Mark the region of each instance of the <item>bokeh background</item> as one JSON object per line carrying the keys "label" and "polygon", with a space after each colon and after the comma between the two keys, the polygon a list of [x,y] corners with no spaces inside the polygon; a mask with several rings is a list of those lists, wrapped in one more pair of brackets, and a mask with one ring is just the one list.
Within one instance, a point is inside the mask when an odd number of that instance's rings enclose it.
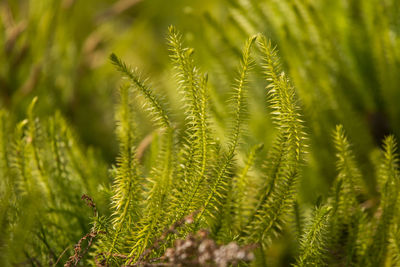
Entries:
{"label": "bokeh background", "polygon": [[[121,82],[120,75],[109,62],[108,57],[113,51],[149,78],[155,90],[167,99],[176,121],[183,121],[179,111],[180,101],[176,91],[177,84],[168,54],[166,35],[168,25],[175,25],[182,33],[186,45],[194,48],[197,65],[209,73],[212,117],[217,132],[223,140],[228,115],[226,101],[229,96],[242,45],[247,37],[260,32],[268,36],[280,52],[284,69],[290,76],[299,96],[309,137],[309,151],[300,190],[301,202],[312,203],[321,195],[326,195],[336,174],[332,132],[336,124],[343,124],[353,145],[357,161],[361,168],[369,196],[373,199],[376,193],[372,162],[383,137],[390,133],[400,137],[400,2],[395,0],[219,0],[121,0],[117,1],[96,0],[5,0],[0,3],[0,107],[8,110],[11,115],[10,120],[19,121],[25,118],[28,105],[34,97],[38,97],[37,116],[45,118],[59,111],[71,125],[82,144],[97,151],[106,164],[112,164],[118,151],[114,130],[114,106],[117,88]],[[263,78],[260,70],[255,68],[250,85],[248,131],[242,150],[256,143],[265,143],[265,154],[271,144],[274,129],[270,120]],[[143,138],[152,130],[147,117],[138,104],[137,118]]]}

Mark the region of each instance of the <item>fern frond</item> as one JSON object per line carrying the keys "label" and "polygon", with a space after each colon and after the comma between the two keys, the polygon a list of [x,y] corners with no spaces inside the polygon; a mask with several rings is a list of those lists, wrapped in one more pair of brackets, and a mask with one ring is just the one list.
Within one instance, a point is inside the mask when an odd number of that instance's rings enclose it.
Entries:
{"label": "fern frond", "polygon": [[192,56],[193,50],[188,48],[184,48],[182,42],[180,33],[172,26],[169,29],[168,41],[171,58],[177,71],[178,80],[180,92],[183,96],[184,110],[186,117],[187,128],[184,134],[184,139],[183,146],[179,154],[178,161],[182,163],[177,171],[176,194],[172,204],[177,211],[177,219],[200,208],[199,206],[201,202],[200,190],[204,185],[206,174],[207,165],[210,164],[208,152],[209,142],[209,131],[207,114],[208,110],[207,75],[201,75],[199,71],[195,66]]}
{"label": "fern frond", "polygon": [[52,194],[48,176],[45,169],[43,165],[44,165],[43,160],[45,159],[44,155],[41,150],[44,149],[45,144],[43,135],[39,119],[35,117],[34,113],[34,109],[38,98],[36,96],[32,101],[28,108],[27,114],[28,118],[27,117],[28,123],[28,136],[30,147],[31,148],[35,164],[38,171],[39,181],[43,186],[44,191],[45,195],[50,198]]}
{"label": "fern frond", "polygon": [[381,178],[379,179],[383,182],[383,186],[381,194],[381,198],[380,209],[382,213],[376,229],[372,243],[370,245],[366,255],[365,262],[371,266],[375,266],[382,265],[386,258],[390,235],[391,230],[394,224],[395,217],[398,212],[398,198],[400,182],[399,167],[399,156],[397,150],[397,143],[392,135],[385,138],[383,145],[384,149],[384,156],[382,162],[380,173]]}
{"label": "fern frond", "polygon": [[25,129],[28,122],[27,120],[23,120],[17,124],[14,134],[14,138],[11,157],[10,158],[10,166],[12,169],[16,184],[19,192],[18,193],[23,195],[29,193],[32,189],[33,184],[32,183],[31,174],[29,171],[29,165],[28,161],[29,157],[27,154],[27,148],[26,139],[24,135]]}
{"label": "fern frond", "polygon": [[357,198],[360,193],[362,185],[361,173],[358,168],[348,140],[344,131],[343,126],[337,125],[333,135],[336,150],[338,175],[333,187],[334,197],[333,203],[334,215],[331,226],[331,248],[337,256],[336,261],[342,260],[345,265],[352,266],[358,262],[360,254],[363,248],[357,241],[366,229],[363,229],[364,226],[365,216],[359,205]]}
{"label": "fern frond", "polygon": [[285,73],[281,71],[281,65],[275,48],[273,48],[271,42],[267,41],[265,37],[261,36],[258,39],[258,44],[263,54],[263,67],[266,79],[270,83],[267,87],[268,91],[270,107],[273,109],[272,116],[279,130],[283,132],[283,135],[287,137],[288,144],[294,153],[296,162],[300,160],[303,152],[305,136],[303,122],[301,114],[299,113],[300,109],[294,87],[291,84]]}
{"label": "fern frond", "polygon": [[117,134],[120,145],[120,155],[117,160],[116,176],[114,178],[112,202],[113,214],[113,221],[112,221],[115,232],[108,253],[109,257],[112,253],[118,240],[121,231],[130,227],[132,223],[138,219],[140,211],[141,180],[135,155],[136,151],[134,143],[135,138],[134,133],[133,113],[131,99],[131,92],[128,87],[125,86],[120,88],[120,98],[121,98],[116,115],[117,121]]}
{"label": "fern frond", "polygon": [[169,222],[168,217],[171,217],[169,203],[170,205],[170,194],[172,186],[172,168],[174,165],[173,133],[172,129],[170,129],[161,135],[161,147],[153,168],[148,179],[148,191],[145,196],[146,204],[142,216],[132,231],[132,240],[130,241],[132,244],[128,258],[132,258],[137,259],[143,252],[168,225],[165,225]]}
{"label": "fern frond", "polygon": [[205,185],[205,178],[207,174],[207,167],[211,165],[211,153],[209,131],[208,127],[207,106],[207,82],[208,78],[206,74],[202,79],[201,86],[200,111],[199,115],[200,123],[195,135],[190,138],[193,142],[191,146],[189,155],[192,155],[193,164],[188,164],[188,167],[192,167],[192,169],[195,173],[191,180],[186,180],[190,176],[186,174],[185,183],[189,182],[186,186],[187,196],[182,198],[183,202],[183,211],[182,215],[199,209],[205,192],[199,192]]}
{"label": "fern frond", "polygon": [[299,169],[305,146],[305,136],[303,122],[300,115],[295,90],[284,73],[280,69],[280,65],[276,50],[271,45],[262,35],[258,39],[258,44],[262,51],[263,59],[263,66],[266,78],[269,83],[267,87],[273,118],[277,126],[279,133],[267,162],[267,178],[263,187],[259,192],[258,201],[251,216],[249,217],[247,225],[243,229],[241,233],[242,238],[250,242],[269,242],[273,236],[279,232],[285,219],[285,216],[289,210],[295,198],[295,190],[299,173]]}
{"label": "fern frond", "polygon": [[394,195],[391,195],[392,192],[385,192],[387,185],[395,190],[399,182],[399,157],[397,143],[394,136],[390,135],[384,139],[383,146],[384,153],[383,154],[384,157],[381,168],[379,172],[379,177],[382,185],[381,192],[384,197],[389,197],[390,201],[394,201]]}
{"label": "fern frond", "polygon": [[273,48],[271,41],[267,40],[265,36],[259,34],[257,42],[258,46],[260,49],[263,56],[263,61],[264,61],[263,65],[264,71],[267,76],[267,81],[270,82],[272,88],[273,85],[277,85],[279,81],[279,76],[280,76],[282,72],[281,65],[278,54],[277,50],[274,46]]}
{"label": "fern frond", "polygon": [[240,230],[244,225],[245,219],[248,212],[251,207],[247,202],[252,202],[248,195],[249,193],[249,187],[250,183],[248,175],[249,170],[254,164],[256,157],[257,153],[261,151],[263,147],[263,144],[259,144],[252,147],[248,156],[245,165],[241,171],[237,177],[236,175],[234,182],[232,191],[234,196],[233,203],[234,207],[235,219],[235,224],[236,230]]}
{"label": "fern frond", "polygon": [[399,224],[397,224],[393,229],[391,232],[390,238],[389,241],[389,246],[392,258],[393,259],[391,259],[394,266],[396,266],[400,265],[400,231]]}
{"label": "fern frond", "polygon": [[323,207],[319,207],[314,210],[314,214],[312,220],[307,228],[305,232],[300,240],[300,254],[295,265],[293,266],[326,266],[326,258],[328,241],[326,240],[329,227],[329,219],[332,208],[324,206]]}
{"label": "fern frond", "polygon": [[68,179],[70,173],[68,168],[68,159],[65,152],[66,149],[65,144],[65,138],[64,140],[66,127],[61,121],[59,112],[55,117],[50,120],[49,124],[50,142],[52,154],[54,161],[53,166],[54,172],[53,174],[56,179],[61,182],[64,187],[62,190],[66,188],[65,184],[67,183]]}
{"label": "fern frond", "polygon": [[297,200],[296,202],[295,200],[293,208],[294,210],[294,222],[295,232],[297,235],[298,240],[300,240],[302,235],[304,232],[304,217],[302,213],[302,210]]}
{"label": "fern frond", "polygon": [[340,219],[343,224],[349,224],[351,216],[355,211],[358,205],[357,198],[362,185],[361,178],[361,174],[356,165],[355,159],[353,154],[350,148],[350,144],[346,136],[342,125],[337,125],[334,134],[334,141],[337,153],[337,167],[339,171],[336,183],[340,183],[341,187],[339,190],[339,197],[338,201],[337,214],[341,217]]}
{"label": "fern frond", "polygon": [[230,173],[232,167],[236,149],[238,145],[241,131],[246,102],[246,87],[248,76],[251,66],[252,61],[250,52],[253,44],[256,38],[255,35],[247,40],[243,48],[241,64],[239,70],[239,78],[236,80],[236,84],[234,96],[235,109],[234,126],[231,134],[227,152],[223,155],[223,159],[217,166],[211,182],[211,189],[209,195],[204,203],[202,211],[199,215],[200,220],[205,211],[211,218],[215,217],[214,213],[219,211],[225,200],[227,193],[231,186]]}
{"label": "fern frond", "polygon": [[168,116],[166,110],[162,106],[160,102],[146,83],[146,81],[141,78],[138,72],[131,69],[119,58],[113,53],[110,55],[110,59],[120,72],[128,78],[132,85],[132,87],[139,91],[146,99],[145,105],[147,106],[147,109],[155,122],[160,126],[167,128],[171,128],[171,123]]}
{"label": "fern frond", "polygon": [[230,153],[233,153],[237,146],[240,139],[239,137],[242,132],[242,127],[246,112],[247,104],[246,100],[247,98],[247,92],[246,88],[248,81],[248,76],[250,71],[252,67],[253,61],[250,51],[257,37],[258,36],[253,36],[248,39],[243,47],[241,64],[239,68],[239,75],[236,79],[235,83],[233,99],[232,100],[234,107],[234,124],[229,142],[229,149]]}
{"label": "fern frond", "polygon": [[183,102],[185,105],[185,111],[189,125],[189,130],[195,131],[191,128],[196,128],[196,125],[201,121],[199,112],[200,110],[200,100],[201,86],[199,70],[195,67],[193,58],[192,57],[194,50],[190,48],[185,48],[183,47],[181,34],[172,26],[169,27],[168,39],[170,55],[175,67],[177,70],[178,80],[183,98]]}
{"label": "fern frond", "polygon": [[272,239],[282,231],[282,227],[287,218],[288,213],[293,202],[295,194],[296,194],[295,187],[298,177],[298,170],[294,170],[291,172],[282,172],[278,174],[279,179],[274,186],[274,189],[269,192],[268,197],[263,196],[258,203],[254,212],[242,232],[242,238],[248,242],[263,242],[267,245],[271,244]]}

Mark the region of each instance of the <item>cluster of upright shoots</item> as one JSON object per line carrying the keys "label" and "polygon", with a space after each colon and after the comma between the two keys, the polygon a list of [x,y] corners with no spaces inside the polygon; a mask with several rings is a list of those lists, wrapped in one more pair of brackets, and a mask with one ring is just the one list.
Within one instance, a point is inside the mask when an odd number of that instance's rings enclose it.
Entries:
{"label": "cluster of upright shoots", "polygon": [[[114,212],[112,226],[106,230],[111,233],[97,241],[97,250],[106,250],[104,264],[121,263],[121,259],[112,255],[116,254],[128,256],[123,261],[127,265],[137,262],[143,253],[162,233],[171,224],[194,212],[193,223],[182,228],[171,236],[164,246],[147,256],[156,258],[174,239],[202,229],[209,229],[211,237],[221,243],[236,242],[240,244],[267,244],[278,233],[295,198],[295,192],[303,150],[304,133],[294,90],[285,74],[281,71],[275,51],[262,35],[249,38],[245,43],[230,105],[232,122],[226,144],[221,144],[215,136],[210,125],[208,85],[208,77],[195,67],[192,55],[194,50],[183,47],[180,34],[171,26],[168,39],[172,60],[176,68],[180,91],[183,99],[186,124],[181,140],[177,141],[177,133],[164,106],[137,72],[130,69],[115,55],[111,54],[111,60],[129,81],[129,85],[120,87],[121,100],[117,113],[118,127],[117,131],[120,143],[120,155],[115,172],[113,203]],[[257,42],[263,56],[263,65],[268,83],[268,92],[274,117],[279,130],[279,136],[266,162],[267,166],[262,188],[256,195],[248,193],[250,181],[247,172],[254,162],[259,146],[253,148],[243,171],[237,171],[235,157],[240,143],[246,115],[246,101],[248,77],[255,62],[252,57],[253,46]],[[147,177],[143,176],[136,156],[134,126],[131,101],[134,94],[143,97],[146,106],[155,124],[159,129],[157,146],[153,148],[157,156]]]}
{"label": "cluster of upright shoots", "polygon": [[[363,190],[363,180],[342,127],[338,125],[334,132],[334,141],[337,151],[337,166],[339,174],[332,188],[330,196],[320,202],[308,214],[297,202],[297,189],[307,145],[303,122],[295,90],[286,74],[282,71],[276,51],[265,37],[260,35],[249,38],[244,45],[231,100],[232,121],[226,144],[220,142],[213,130],[209,106],[208,77],[194,65],[193,50],[183,46],[180,33],[170,26],[168,41],[171,58],[176,69],[185,117],[185,125],[178,131],[166,106],[137,71],[131,69],[113,53],[110,58],[112,62],[128,81],[119,90],[120,101],[116,109],[117,135],[120,146],[120,152],[116,165],[110,172],[114,181],[111,190],[111,218],[104,218],[95,210],[94,223],[91,232],[83,238],[90,238],[90,248],[87,255],[72,255],[67,263],[75,267],[82,258],[98,266],[185,266],[185,262],[200,264],[204,266],[247,265],[264,266],[268,264],[268,249],[282,232],[288,231],[297,236],[297,258],[292,261],[293,266],[357,266],[362,264],[368,266],[381,266],[385,264],[400,264],[399,168],[396,142],[391,135],[385,139],[377,173],[378,189],[381,202],[372,209],[362,202]],[[250,149],[244,166],[239,167],[236,157],[242,141],[242,135],[246,125],[246,99],[249,73],[259,61],[264,71],[271,115],[277,128],[277,136],[257,176],[251,175],[249,171],[254,165],[262,146],[256,145]],[[134,97],[140,97],[157,130],[153,135],[151,145],[147,148],[151,156],[150,163],[144,163],[138,155],[137,127],[134,120]],[[194,233],[200,233],[207,230],[207,242],[218,251],[224,251],[230,247],[243,257],[218,260],[213,256],[196,260],[196,250],[200,256],[201,241],[196,241]],[[35,153],[36,135],[32,109],[27,120],[17,126],[17,134],[23,137],[25,124]],[[21,176],[40,175],[43,160],[36,159],[35,173],[29,175],[17,159],[12,168],[23,170]],[[190,260],[178,253],[187,242],[194,246]],[[55,166],[62,176],[65,171],[61,156]],[[81,253],[81,239],[75,253]],[[41,190],[54,197],[44,186]],[[14,148],[19,148],[17,139]],[[198,248],[193,242],[199,242]],[[42,174],[43,179],[49,178]]]}

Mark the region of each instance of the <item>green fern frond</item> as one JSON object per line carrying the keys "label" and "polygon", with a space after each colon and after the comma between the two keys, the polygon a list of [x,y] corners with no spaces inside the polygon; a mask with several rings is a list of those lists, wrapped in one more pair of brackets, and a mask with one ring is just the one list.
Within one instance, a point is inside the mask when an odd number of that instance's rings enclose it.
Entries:
{"label": "green fern frond", "polygon": [[236,81],[236,84],[234,96],[235,109],[234,126],[231,134],[227,152],[224,153],[222,161],[218,164],[215,170],[215,175],[212,175],[211,188],[209,195],[204,203],[202,211],[199,215],[199,220],[205,212],[212,218],[215,218],[215,212],[217,212],[221,209],[232,184],[230,176],[236,149],[238,145],[241,132],[243,117],[245,112],[246,100],[246,85],[252,61],[250,52],[253,44],[256,38],[255,35],[247,40],[243,48],[241,64],[239,70],[239,77]]}
{"label": "green fern frond", "polygon": [[258,44],[262,51],[263,59],[263,67],[265,72],[266,78],[269,83],[267,87],[273,118],[277,126],[279,133],[266,164],[268,166],[265,183],[258,195],[258,201],[251,216],[249,218],[247,224],[241,232],[242,238],[251,242],[271,241],[271,238],[279,232],[286,215],[289,210],[295,198],[295,190],[299,173],[299,169],[304,151],[305,136],[303,122],[299,113],[299,108],[295,91],[285,74],[280,72],[280,64],[276,52],[263,36],[258,37]]}
{"label": "green fern frond", "polygon": [[175,67],[177,70],[178,80],[183,98],[183,102],[186,106],[185,111],[190,128],[195,128],[197,124],[201,121],[199,112],[200,110],[200,102],[201,84],[199,70],[195,67],[192,55],[194,51],[193,49],[183,47],[181,34],[171,25],[168,30],[168,39],[170,55]]}
{"label": "green fern frond", "polygon": [[31,150],[33,155],[34,160],[40,181],[39,181],[43,186],[44,192],[47,197],[50,198],[52,197],[51,186],[50,188],[49,178],[46,171],[43,166],[44,164],[43,160],[45,159],[44,154],[41,150],[44,149],[45,145],[44,137],[42,131],[41,125],[38,118],[36,118],[34,114],[34,110],[36,103],[38,99],[36,96],[32,101],[28,108],[27,114],[28,126],[27,133]]}
{"label": "green fern frond", "polygon": [[247,224],[242,227],[240,235],[242,236],[248,234],[249,234],[250,225],[258,214],[262,212],[263,207],[273,191],[276,184],[276,180],[278,177],[279,172],[282,167],[283,163],[283,159],[285,150],[284,143],[278,133],[278,136],[275,141],[271,150],[268,154],[267,159],[265,162],[264,167],[263,165],[266,174],[265,176],[267,180],[262,186],[261,190],[257,191],[256,200],[256,204],[247,220]]}
{"label": "green fern frond", "polygon": [[248,221],[248,223],[242,233],[243,239],[247,242],[255,243],[262,242],[269,245],[274,237],[278,235],[282,230],[282,226],[287,219],[288,213],[293,202],[295,194],[296,194],[295,187],[299,175],[297,170],[288,173],[284,172],[278,174],[279,179],[274,186],[274,189],[270,191],[267,198],[265,197],[261,198],[256,207],[255,211]]}
{"label": "green fern frond", "polygon": [[380,209],[382,213],[379,220],[372,243],[370,245],[365,258],[365,263],[369,266],[375,266],[382,265],[386,258],[390,235],[391,230],[394,225],[394,221],[395,217],[398,213],[398,198],[400,182],[399,167],[399,156],[397,152],[397,143],[392,135],[385,138],[383,145],[384,149],[384,156],[382,162],[381,168],[379,172],[381,176],[380,180],[383,182],[383,186],[381,194],[381,198]]}
{"label": "green fern frond", "polygon": [[391,232],[390,238],[389,241],[389,249],[390,249],[392,265],[395,266],[396,266],[400,265],[400,230],[398,222],[397,224],[393,229]]}
{"label": "green fern frond", "polygon": [[301,114],[299,113],[300,109],[294,87],[291,84],[285,73],[281,71],[281,65],[275,48],[273,48],[271,42],[267,41],[265,37],[261,36],[258,39],[258,44],[263,54],[263,67],[266,78],[269,83],[268,88],[267,86],[270,106],[273,109],[272,116],[279,130],[283,132],[283,135],[287,138],[287,142],[294,154],[296,161],[300,161],[303,153],[304,153],[304,144],[305,136],[303,122]]}
{"label": "green fern frond", "polygon": [[113,53],[110,55],[110,59],[120,72],[128,78],[132,85],[132,87],[139,91],[146,99],[145,104],[147,107],[147,109],[155,122],[160,126],[167,128],[171,128],[171,123],[167,114],[166,110],[163,108],[161,103],[153,93],[149,86],[146,84],[146,80],[143,80],[138,73],[138,72],[131,69],[119,58]]}
{"label": "green fern frond", "polygon": [[274,46],[273,48],[271,41],[267,40],[265,36],[259,34],[257,44],[260,49],[263,56],[263,62],[264,60],[263,66],[265,74],[267,74],[267,81],[270,82],[272,88],[272,85],[277,85],[279,81],[279,76],[280,76],[282,72],[281,65],[278,54],[277,50]]}
{"label": "green fern frond", "polygon": [[305,232],[300,240],[300,254],[295,265],[293,266],[327,266],[326,261],[327,247],[328,243],[327,238],[329,226],[329,220],[332,209],[331,207],[323,206],[324,207],[319,207],[314,210],[314,214],[312,220],[307,228]]}
{"label": "green fern frond", "polygon": [[[142,80],[137,72],[129,69],[125,63],[114,54],[111,54],[110,59],[120,72],[127,76],[132,84],[132,87],[137,89],[145,98],[145,105],[147,105],[149,112],[156,124],[165,130],[163,141],[165,142],[158,156],[158,158],[150,174],[151,178],[148,179],[148,192],[145,197],[147,204],[140,216],[136,213],[138,221],[132,231],[132,237],[129,242],[129,258],[133,257],[137,258],[152,241],[152,240],[166,225],[160,225],[160,221],[165,214],[167,195],[171,186],[172,156],[173,144],[173,130],[168,116],[157,97],[153,95],[151,90],[144,80]],[[138,193],[131,192],[136,195],[136,202],[139,202]],[[140,187],[140,182],[133,186]],[[137,173],[132,176],[138,178]],[[121,158],[127,157],[125,153]],[[121,130],[126,132],[126,129]]]}
{"label": "green fern frond", "polygon": [[161,135],[161,148],[147,182],[148,191],[145,195],[146,204],[142,216],[132,231],[132,238],[130,243],[132,243],[128,257],[137,259],[150,244],[154,241],[155,237],[159,236],[168,225],[166,224],[169,222],[168,217],[172,217],[170,214],[170,194],[172,187],[172,172],[174,164],[173,133],[172,129],[171,129]]}
{"label": "green fern frond", "polygon": [[[64,123],[61,122],[59,113],[56,116],[50,120],[49,124],[50,140],[51,149],[54,160],[53,166],[54,170],[54,175],[64,186],[67,181],[70,173],[68,168],[68,159],[66,155],[65,136],[66,127]],[[64,182],[61,181],[64,180]]]}
{"label": "green fern frond", "polygon": [[19,122],[15,130],[11,157],[10,158],[10,166],[12,170],[19,193],[20,194],[28,194],[32,189],[33,184],[32,183],[31,174],[29,171],[28,164],[29,157],[27,154],[27,148],[26,139],[24,135],[25,129],[28,122],[27,120],[22,120],[24,121]]}
{"label": "green fern frond", "polygon": [[176,195],[173,200],[172,204],[177,211],[177,219],[200,208],[201,203],[199,193],[203,195],[200,189],[204,186],[206,174],[207,165],[210,164],[208,152],[209,143],[208,110],[207,75],[201,75],[199,71],[195,66],[192,56],[193,50],[188,48],[184,48],[182,42],[180,33],[175,28],[171,26],[169,30],[168,40],[169,44],[170,56],[177,71],[178,80],[180,92],[183,98],[184,110],[186,117],[187,128],[184,134],[184,139],[182,148],[179,154],[178,161],[182,163],[177,171]]}
{"label": "green fern frond", "polygon": [[134,131],[133,113],[131,100],[132,98],[131,90],[125,86],[120,88],[120,103],[118,107],[116,118],[117,118],[117,134],[120,145],[120,155],[117,160],[117,166],[116,175],[114,179],[112,203],[113,210],[113,227],[115,231],[110,247],[108,251],[109,257],[113,251],[122,231],[129,229],[134,221],[136,221],[139,217],[141,206],[140,198],[141,190],[141,180],[135,155],[136,151],[134,143],[135,140]]}
{"label": "green fern frond", "polygon": [[[201,84],[200,112],[199,115],[200,123],[197,128],[196,133],[189,139],[192,143],[187,150],[182,152],[183,155],[188,155],[193,162],[190,162],[183,160],[187,164],[184,177],[182,187],[180,189],[183,194],[180,201],[183,201],[183,210],[182,215],[198,210],[201,206],[205,194],[204,189],[207,173],[207,168],[212,165],[213,160],[210,136],[210,132],[208,124],[207,109],[207,76],[203,76]],[[188,172],[190,170],[194,171],[194,175],[190,176]],[[176,203],[179,201],[177,198]]]}
{"label": "green fern frond", "polygon": [[337,125],[333,135],[336,150],[338,175],[333,187],[335,196],[333,201],[334,215],[331,227],[331,246],[333,251],[337,254],[344,256],[343,261],[346,265],[352,266],[358,262],[360,254],[363,249],[357,242],[363,230],[363,223],[365,220],[365,216],[359,205],[357,198],[361,191],[362,183],[361,174],[357,167],[354,156],[351,150],[351,146],[344,131],[343,126]]}
{"label": "green fern frond", "polygon": [[237,146],[240,139],[239,137],[242,132],[243,122],[245,118],[247,106],[247,91],[248,77],[253,65],[253,60],[251,56],[251,49],[253,44],[256,40],[257,36],[253,36],[248,39],[245,44],[243,48],[242,54],[242,58],[240,64],[238,76],[235,81],[234,93],[233,96],[232,101],[234,109],[234,124],[229,142],[229,149],[230,153],[233,153]]}
{"label": "green fern frond", "polygon": [[248,156],[245,164],[240,173],[235,177],[232,192],[234,196],[233,201],[234,210],[235,216],[235,226],[236,230],[240,230],[244,225],[245,219],[251,211],[252,205],[251,207],[252,200],[249,195],[251,193],[249,190],[250,182],[248,172],[253,166],[256,159],[257,154],[262,150],[264,144],[259,144],[252,147]]}
{"label": "green fern frond", "polygon": [[337,214],[341,217],[340,219],[343,224],[349,224],[350,217],[354,214],[355,208],[358,205],[357,196],[358,195],[362,185],[361,180],[361,174],[356,165],[355,159],[344,131],[343,126],[337,125],[334,134],[334,141],[337,153],[337,167],[339,171],[336,183],[340,183],[341,187],[339,190],[339,197],[337,205]]}
{"label": "green fern frond", "polygon": [[294,207],[294,223],[295,231],[297,235],[298,240],[300,240],[302,235],[304,232],[304,217],[302,213],[302,210],[297,200],[294,203],[293,209]]}
{"label": "green fern frond", "polygon": [[390,187],[396,190],[396,185],[398,185],[400,177],[399,176],[399,169],[398,171],[399,163],[399,157],[398,152],[397,143],[394,136],[390,135],[384,139],[383,146],[384,153],[383,154],[383,160],[382,165],[378,174],[379,176],[380,183],[382,186],[380,190],[384,197],[387,197],[394,201],[394,196],[390,194],[391,192],[385,192],[386,188],[384,187]]}

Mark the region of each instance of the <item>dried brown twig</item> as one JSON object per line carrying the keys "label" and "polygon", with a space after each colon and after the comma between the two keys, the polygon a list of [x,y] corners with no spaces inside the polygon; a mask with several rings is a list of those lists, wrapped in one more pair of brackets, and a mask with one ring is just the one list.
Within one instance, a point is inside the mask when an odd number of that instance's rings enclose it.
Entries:
{"label": "dried brown twig", "polygon": [[[100,231],[96,231],[96,227],[94,226],[93,226],[91,231],[80,239],[76,245],[74,247],[74,253],[73,255],[69,257],[68,261],[63,266],[68,267],[77,266],[80,261],[87,252],[91,246],[95,237],[99,234],[102,234],[106,232]],[[83,195],[82,195],[81,199],[85,201],[88,206],[92,208],[95,217],[99,216],[98,215],[97,209],[95,203],[91,197],[85,194]],[[82,242],[87,239],[87,244],[86,248],[82,250]],[[61,255],[59,257],[56,263],[58,263],[68,248],[67,249],[63,251]]]}
{"label": "dried brown twig", "polygon": [[[165,242],[166,239],[169,234],[177,234],[176,230],[186,224],[192,224],[194,221],[194,219],[199,212],[200,211],[196,211],[181,219],[177,221],[164,231],[162,235],[156,240],[155,241],[152,246],[151,246],[142,253],[139,257],[137,261],[134,265],[135,266],[146,266],[144,261],[145,258],[154,250],[159,248],[161,244]],[[132,263],[133,259],[134,258],[131,258],[128,264],[128,266]]]}
{"label": "dried brown twig", "polygon": [[99,216],[98,215],[98,214],[95,202],[93,200],[91,197],[85,194],[83,194],[81,198],[83,200],[85,200],[87,206],[91,207],[93,211],[95,217]]}
{"label": "dried brown twig", "polygon": [[[82,237],[75,246],[74,251],[74,255],[72,255],[64,265],[64,267],[66,267],[77,266],[77,265],[84,255],[86,254],[93,242],[93,239],[100,233],[104,233],[102,232],[92,231],[83,237]],[[88,243],[85,249],[82,252],[82,242],[87,239],[88,239]]]}

